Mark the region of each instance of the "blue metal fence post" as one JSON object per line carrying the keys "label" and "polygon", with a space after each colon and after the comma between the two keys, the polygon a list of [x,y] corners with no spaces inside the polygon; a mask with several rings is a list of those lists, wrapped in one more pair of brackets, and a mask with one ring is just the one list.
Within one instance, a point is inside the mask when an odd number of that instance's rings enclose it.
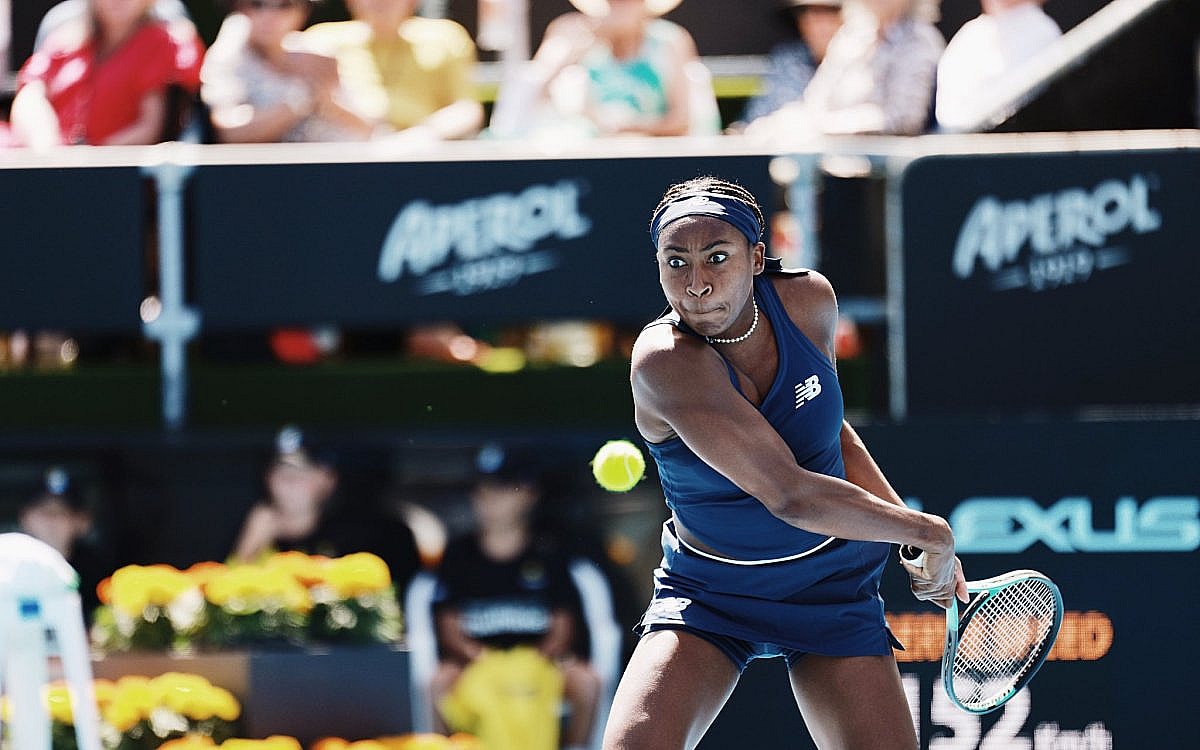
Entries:
{"label": "blue metal fence post", "polygon": [[186,358],[187,343],[198,333],[200,322],[200,314],[186,305],[184,295],[183,188],[193,168],[178,159],[180,144],[162,144],[154,149],[161,158],[143,167],[143,173],[155,179],[158,210],[158,274],[161,309],[157,317],[145,322],[143,328],[146,337],[159,341],[161,350],[162,410],[164,426],[172,432],[185,427],[187,416],[188,368]]}

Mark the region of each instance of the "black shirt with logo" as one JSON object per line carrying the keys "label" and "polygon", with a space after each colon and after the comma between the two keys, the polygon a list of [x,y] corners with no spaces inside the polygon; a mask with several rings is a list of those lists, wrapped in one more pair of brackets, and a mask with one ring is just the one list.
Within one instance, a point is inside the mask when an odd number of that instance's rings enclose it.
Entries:
{"label": "black shirt with logo", "polygon": [[508,561],[491,560],[484,553],[474,535],[453,540],[447,547],[439,570],[435,606],[439,609],[454,609],[460,613],[464,634],[493,648],[509,648],[516,645],[537,643],[548,631],[552,612],[562,609],[576,609],[577,596],[570,577],[567,557],[551,542],[537,540],[517,557]]}

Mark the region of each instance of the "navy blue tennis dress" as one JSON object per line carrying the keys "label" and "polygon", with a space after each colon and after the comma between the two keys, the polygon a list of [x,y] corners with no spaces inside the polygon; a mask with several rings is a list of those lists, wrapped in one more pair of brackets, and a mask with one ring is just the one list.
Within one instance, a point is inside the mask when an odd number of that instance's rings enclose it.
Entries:
{"label": "navy blue tennis dress", "polygon": [[[804,652],[841,656],[890,654],[895,641],[886,625],[879,584],[891,545],[826,537],[791,526],[773,515],[764,505],[700,459],[677,437],[647,446],[656,463],[668,508],[701,543],[731,557],[717,557],[689,546],[676,535],[672,520],[664,524],[662,535],[663,559],[656,573],[653,598],[637,629],[641,633],[668,628],[683,628],[716,644],[742,669],[755,657],[784,656],[790,662]],[[761,311],[772,321],[779,357],[777,376],[758,409],[790,447],[798,464],[811,471],[845,478],[840,442],[844,403],[833,364],[791,321],[771,280],[765,274],[755,277],[754,290]],[[729,374],[735,388],[740,387],[731,365]]]}

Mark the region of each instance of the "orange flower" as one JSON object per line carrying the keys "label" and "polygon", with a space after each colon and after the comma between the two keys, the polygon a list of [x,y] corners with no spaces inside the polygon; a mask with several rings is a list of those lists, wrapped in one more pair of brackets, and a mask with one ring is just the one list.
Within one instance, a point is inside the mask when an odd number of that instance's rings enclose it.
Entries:
{"label": "orange flower", "polygon": [[345,750],[350,743],[345,739],[338,737],[325,737],[317,740],[309,750]]}
{"label": "orange flower", "polygon": [[96,587],[96,593],[100,602],[105,605],[111,604],[112,577],[108,576],[101,580]]}
{"label": "orange flower", "polygon": [[208,583],[214,578],[220,575],[225,571],[227,566],[223,563],[208,561],[195,563],[184,571],[202,590],[206,590]]}

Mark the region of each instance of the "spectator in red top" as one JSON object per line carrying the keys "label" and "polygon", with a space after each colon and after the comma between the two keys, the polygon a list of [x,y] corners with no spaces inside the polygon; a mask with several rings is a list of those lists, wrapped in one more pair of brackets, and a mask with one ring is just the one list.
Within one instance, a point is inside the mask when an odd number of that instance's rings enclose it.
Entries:
{"label": "spectator in red top", "polygon": [[198,89],[203,50],[201,42],[183,27],[156,20],[150,11],[154,0],[89,0],[87,18],[57,29],[24,65],[18,77],[19,89],[12,106],[11,120],[18,142],[37,149],[63,144],[120,145],[152,144],[162,140],[170,112],[170,90],[177,87],[192,95]]}

